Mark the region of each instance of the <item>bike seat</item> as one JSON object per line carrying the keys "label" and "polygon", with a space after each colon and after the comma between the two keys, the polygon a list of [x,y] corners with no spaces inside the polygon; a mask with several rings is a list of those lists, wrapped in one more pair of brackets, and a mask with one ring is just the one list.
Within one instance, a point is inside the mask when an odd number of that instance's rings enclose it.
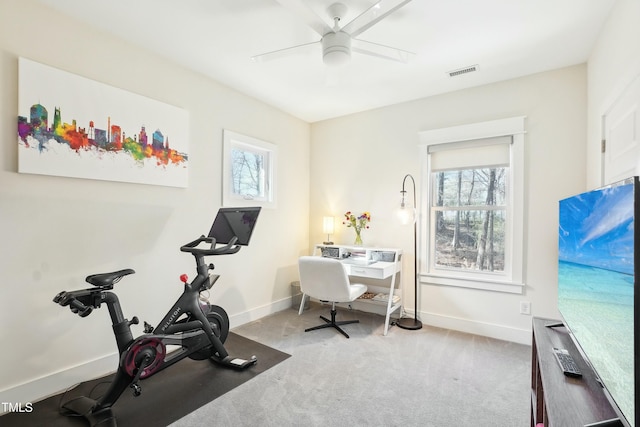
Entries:
{"label": "bike seat", "polygon": [[124,276],[135,273],[134,269],[125,269],[117,271],[108,273],[96,274],[87,276],[86,279],[87,282],[95,286],[102,287],[111,287]]}

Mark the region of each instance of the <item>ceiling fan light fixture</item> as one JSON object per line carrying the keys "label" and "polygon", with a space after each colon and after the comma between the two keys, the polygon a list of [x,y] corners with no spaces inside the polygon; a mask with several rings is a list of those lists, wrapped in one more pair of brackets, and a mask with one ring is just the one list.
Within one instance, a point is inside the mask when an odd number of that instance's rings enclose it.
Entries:
{"label": "ceiling fan light fixture", "polygon": [[322,39],[323,57],[323,61],[326,65],[333,66],[338,66],[349,62],[351,55],[351,38],[349,34],[341,31],[331,32],[324,35]]}

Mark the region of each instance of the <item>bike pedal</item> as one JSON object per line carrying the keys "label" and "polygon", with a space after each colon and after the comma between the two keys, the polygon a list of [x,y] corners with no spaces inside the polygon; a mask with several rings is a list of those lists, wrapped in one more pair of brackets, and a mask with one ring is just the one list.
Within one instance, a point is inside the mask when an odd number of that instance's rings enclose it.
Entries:
{"label": "bike pedal", "polygon": [[136,383],[134,383],[130,385],[130,389],[131,387],[133,391],[133,395],[136,397],[140,396],[142,392],[142,389],[140,385]]}

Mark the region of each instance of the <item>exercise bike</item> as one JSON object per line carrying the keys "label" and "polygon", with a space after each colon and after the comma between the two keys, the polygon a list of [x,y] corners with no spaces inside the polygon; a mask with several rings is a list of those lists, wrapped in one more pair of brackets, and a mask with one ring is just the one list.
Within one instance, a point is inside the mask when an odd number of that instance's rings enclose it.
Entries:
{"label": "exercise bike", "polygon": [[[134,340],[130,325],[140,323],[135,315],[130,321],[124,317],[117,295],[111,291],[116,283],[126,276],[135,273],[131,268],[108,273],[89,275],[85,280],[94,287],[80,290],[59,292],[53,300],[57,304],[70,307],[71,311],[84,318],[104,303],[108,306],[119,354],[119,363],[115,376],[105,394],[96,400],[83,396],[72,399],[62,405],[65,415],[84,416],[92,426],[117,426],[111,408],[126,389],[130,387],[135,397],[142,393],[141,381],[187,357],[196,360],[208,359],[223,366],[241,370],[258,363],[254,355],[249,360],[230,356],[223,345],[229,333],[229,318],[224,309],[218,305],[202,304],[201,293],[206,293],[221,276],[211,273],[215,266],[204,261],[206,256],[236,254],[248,241],[260,208],[239,209],[221,208],[216,217],[210,233],[182,246],[180,250],[195,256],[197,275],[189,284],[187,275],[179,276],[185,287],[182,294],[156,327],[144,322],[144,334]],[[221,247],[212,235],[221,235],[227,244]],[[168,353],[167,346],[178,346],[176,350]],[[240,239],[236,236],[225,238],[239,231]],[[210,248],[201,248],[202,243],[210,244]],[[242,227],[251,229],[242,232]]]}

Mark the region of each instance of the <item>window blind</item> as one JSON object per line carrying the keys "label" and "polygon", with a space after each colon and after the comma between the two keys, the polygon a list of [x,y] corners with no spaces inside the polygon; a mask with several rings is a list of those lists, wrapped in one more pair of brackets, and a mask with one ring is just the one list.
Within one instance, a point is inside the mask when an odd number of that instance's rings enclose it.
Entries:
{"label": "window blind", "polygon": [[510,157],[510,145],[513,141],[511,136],[498,137],[430,145],[426,148],[430,158],[431,172],[450,170],[471,168],[494,167],[508,166]]}

